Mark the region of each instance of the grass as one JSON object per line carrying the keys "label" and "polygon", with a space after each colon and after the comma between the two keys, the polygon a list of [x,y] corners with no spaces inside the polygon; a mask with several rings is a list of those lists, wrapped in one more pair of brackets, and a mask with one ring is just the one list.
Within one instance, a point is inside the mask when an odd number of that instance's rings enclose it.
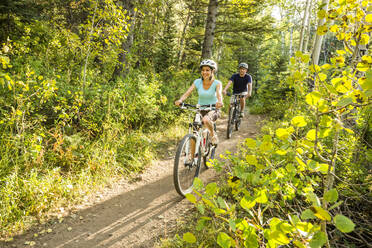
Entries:
{"label": "grass", "polygon": [[172,127],[146,134],[140,131],[121,133],[111,129],[106,135],[94,142],[90,143],[83,140],[78,144],[73,142],[68,143],[53,151],[45,151],[52,157],[43,162],[54,162],[54,166],[46,164],[39,166],[27,166],[31,170],[16,169],[0,178],[0,240],[6,240],[28,229],[34,224],[46,221],[54,216],[58,215],[61,208],[70,209],[75,205],[82,202],[84,198],[123,177],[130,179],[131,175],[140,172],[150,165],[152,160],[168,157],[180,138],[187,132],[184,118],[180,118]]}

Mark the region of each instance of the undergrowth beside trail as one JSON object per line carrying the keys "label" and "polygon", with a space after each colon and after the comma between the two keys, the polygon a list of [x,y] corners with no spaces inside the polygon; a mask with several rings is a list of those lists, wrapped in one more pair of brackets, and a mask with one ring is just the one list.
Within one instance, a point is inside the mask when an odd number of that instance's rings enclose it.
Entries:
{"label": "undergrowth beside trail", "polygon": [[[51,217],[60,215],[60,209],[69,209],[85,200],[90,195],[121,178],[126,177],[129,181],[133,174],[139,173],[155,159],[161,159],[169,147],[174,145],[185,132],[183,125],[177,123],[184,122],[182,117],[175,124],[150,133],[144,133],[140,131],[135,131],[113,135],[112,130],[107,134],[106,138],[93,142],[88,141],[74,137],[64,137],[63,142],[68,142],[69,146],[53,150],[58,161],[63,161],[63,165],[70,167],[66,168],[62,166],[46,170],[41,167],[35,167],[28,169],[21,166],[15,166],[14,171],[1,178],[0,199],[0,206],[1,240],[6,240],[27,229],[33,224],[48,221]],[[71,141],[76,146],[75,150],[71,150]]]}

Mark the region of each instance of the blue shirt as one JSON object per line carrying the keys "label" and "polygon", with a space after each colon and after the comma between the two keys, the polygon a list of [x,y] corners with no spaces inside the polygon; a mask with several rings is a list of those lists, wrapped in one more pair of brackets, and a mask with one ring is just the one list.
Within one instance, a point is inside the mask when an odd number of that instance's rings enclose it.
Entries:
{"label": "blue shirt", "polygon": [[216,104],[217,100],[217,96],[216,91],[217,85],[220,84],[222,88],[222,83],[218,80],[214,80],[210,87],[207,90],[203,88],[203,83],[202,79],[196,79],[194,82],[194,84],[198,92],[198,104],[203,105]]}
{"label": "blue shirt", "polygon": [[248,90],[248,84],[251,83],[252,83],[252,79],[251,75],[247,74],[243,77],[242,76],[241,78],[239,73],[235,73],[237,74],[233,74],[229,80],[231,80],[233,83],[233,93],[236,94],[249,91]]}

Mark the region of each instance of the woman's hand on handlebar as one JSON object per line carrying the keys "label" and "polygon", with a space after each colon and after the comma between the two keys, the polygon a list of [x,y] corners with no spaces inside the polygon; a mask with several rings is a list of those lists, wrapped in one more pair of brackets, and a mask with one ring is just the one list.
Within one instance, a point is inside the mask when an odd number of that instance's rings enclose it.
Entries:
{"label": "woman's hand on handlebar", "polygon": [[175,105],[178,106],[179,106],[183,103],[182,102],[181,100],[177,100],[176,102],[175,100]]}

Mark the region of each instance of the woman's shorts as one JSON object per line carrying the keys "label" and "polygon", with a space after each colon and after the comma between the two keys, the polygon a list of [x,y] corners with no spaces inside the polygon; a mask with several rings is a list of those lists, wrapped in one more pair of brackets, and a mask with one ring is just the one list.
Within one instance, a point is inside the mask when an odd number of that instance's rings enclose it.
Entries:
{"label": "woman's shorts", "polygon": [[205,117],[203,116],[208,116],[211,121],[215,122],[221,115],[221,113],[219,109],[215,110],[207,111],[201,111],[202,116]]}

